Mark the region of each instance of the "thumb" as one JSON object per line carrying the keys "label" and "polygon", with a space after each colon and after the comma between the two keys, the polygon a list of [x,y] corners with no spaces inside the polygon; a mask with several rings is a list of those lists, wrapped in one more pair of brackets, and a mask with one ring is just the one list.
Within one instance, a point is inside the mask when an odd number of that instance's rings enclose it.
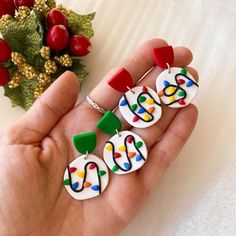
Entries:
{"label": "thumb", "polygon": [[74,107],[77,100],[78,95],[80,87],[79,81],[77,77],[74,73],[67,71],[56,80],[41,96],[33,105],[12,128],[14,134],[15,140],[10,140],[14,143],[22,143],[27,144],[40,142],[50,131],[62,117],[66,114]]}

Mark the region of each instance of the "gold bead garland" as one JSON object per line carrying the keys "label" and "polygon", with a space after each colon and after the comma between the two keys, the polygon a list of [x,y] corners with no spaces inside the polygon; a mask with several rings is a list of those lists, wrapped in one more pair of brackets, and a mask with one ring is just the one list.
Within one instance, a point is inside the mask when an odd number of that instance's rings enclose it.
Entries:
{"label": "gold bead garland", "polygon": [[21,76],[25,76],[28,80],[32,80],[37,77],[38,77],[38,83],[34,93],[35,98],[38,98],[46,89],[51,83],[52,81],[50,74],[56,73],[57,69],[57,67],[56,63],[60,64],[63,67],[72,67],[73,63],[73,61],[69,54],[65,54],[59,57],[55,57],[54,60],[56,61],[50,60],[50,48],[46,46],[43,46],[40,51],[41,57],[47,60],[44,65],[45,71],[45,73],[42,73],[38,74],[38,73],[31,65],[27,64],[25,59],[23,55],[20,53],[16,52],[12,52],[11,57],[12,62],[18,67],[19,71],[19,72],[14,75],[8,85],[10,89],[11,88],[15,88],[19,86],[20,84],[20,78]]}
{"label": "gold bead garland", "polygon": [[[21,76],[25,76],[28,80],[31,80],[37,77],[38,77],[38,83],[34,93],[35,98],[38,98],[46,89],[51,83],[52,81],[50,74],[54,74],[57,70],[57,66],[55,61],[51,60],[50,59],[46,61],[44,66],[45,68],[45,73],[42,73],[38,74],[36,70],[31,65],[27,64],[25,59],[23,55],[20,53],[16,52],[12,52],[12,62],[18,67],[19,71],[19,72],[14,75],[8,85],[10,89],[11,88],[15,88],[20,85],[20,78]],[[46,58],[50,58],[50,48],[45,46],[44,48],[43,46],[40,52],[42,57]]]}

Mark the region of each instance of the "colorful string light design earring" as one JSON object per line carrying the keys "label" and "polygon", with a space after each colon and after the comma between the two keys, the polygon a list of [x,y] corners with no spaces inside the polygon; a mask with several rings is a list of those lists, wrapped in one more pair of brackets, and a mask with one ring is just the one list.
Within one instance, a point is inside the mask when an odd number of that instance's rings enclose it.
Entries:
{"label": "colorful string light design earring", "polygon": [[109,178],[108,170],[106,165],[103,160],[94,155],[89,153],[93,152],[96,146],[96,133],[92,132],[81,134],[73,136],[73,143],[77,151],[83,154],[70,163],[70,164],[66,169],[64,175],[64,183],[65,187],[69,193],[72,197],[78,200],[83,200],[95,197],[101,194],[105,189],[108,184]]}
{"label": "colorful string light design earring", "polygon": [[126,69],[122,68],[107,82],[114,89],[120,92],[124,93],[119,103],[119,108],[121,113],[128,123],[134,127],[141,128],[145,128],[151,126],[157,122],[160,118],[162,114],[162,110],[160,100],[156,92],[150,88],[145,86],[141,86],[133,87],[133,82],[130,73]]}
{"label": "colorful string light design earring", "polygon": [[178,108],[183,107],[191,103],[193,99],[197,96],[198,90],[198,85],[191,74],[184,68],[172,67],[174,60],[174,52],[172,46],[164,46],[166,47],[155,48],[153,51],[153,56],[157,65],[161,68],[166,70],[159,74],[156,80],[156,88],[159,96],[162,102],[168,106],[174,108]]}
{"label": "colorful string light design earring", "polygon": [[121,131],[122,127],[121,121],[119,119],[115,114],[108,110],[103,117],[97,122],[97,127],[105,133],[110,134],[114,136],[106,142],[103,153],[104,160],[109,168],[111,169],[113,173],[120,174],[124,174],[132,172],[137,170],[143,166],[147,159],[148,155],[147,147],[142,139],[137,135],[129,131]]}

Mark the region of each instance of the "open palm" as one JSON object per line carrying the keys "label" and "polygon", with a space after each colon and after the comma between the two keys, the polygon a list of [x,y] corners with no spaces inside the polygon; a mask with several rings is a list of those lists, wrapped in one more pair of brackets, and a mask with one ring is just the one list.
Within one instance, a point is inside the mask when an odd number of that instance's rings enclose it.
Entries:
{"label": "open palm", "polygon": [[[5,236],[12,235],[60,235],[64,236],[77,235],[115,235],[119,232],[128,224],[138,211],[151,190],[168,166],[177,155],[193,130],[197,117],[197,111],[193,104],[179,110],[163,107],[163,115],[160,121],[151,127],[143,129],[132,128],[123,120],[118,111],[115,113],[122,119],[123,129],[130,129],[144,139],[149,149],[149,157],[147,163],[138,171],[125,175],[110,174],[110,181],[106,190],[98,197],[83,201],[77,201],[68,194],[63,185],[63,175],[68,164],[78,156],[71,143],[71,138],[73,134],[96,131],[98,138],[95,154],[101,157],[104,143],[110,137],[95,129],[96,123],[102,116],[85,102],[75,106],[79,89],[79,81],[72,72],[66,72],[38,99],[29,111],[15,124],[0,136],[0,234]],[[122,94],[109,87],[106,82],[120,67],[125,67],[130,73],[135,83],[148,71],[151,70],[140,83],[154,89],[156,76],[162,71],[157,67],[153,68],[152,49],[156,47],[161,47],[167,45],[164,40],[154,39],[143,44],[118,67],[109,73],[90,94],[90,97],[107,110],[114,110]],[[175,56],[175,66],[186,67],[192,60],[191,52],[187,49],[182,47],[174,48]],[[197,74],[194,69],[187,67],[188,71],[197,79]]]}

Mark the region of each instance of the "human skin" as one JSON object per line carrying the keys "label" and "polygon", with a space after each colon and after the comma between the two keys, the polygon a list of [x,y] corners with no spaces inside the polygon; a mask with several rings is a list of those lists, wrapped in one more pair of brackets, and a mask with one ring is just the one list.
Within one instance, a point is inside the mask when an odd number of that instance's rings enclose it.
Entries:
{"label": "human skin", "polygon": [[[142,206],[152,190],[158,183],[162,175],[177,156],[192,132],[197,120],[197,109],[193,104],[180,109],[173,109],[163,106],[163,115],[159,122],[151,127],[143,129],[132,128],[124,121],[119,112],[115,111],[122,121],[124,130],[130,129],[144,139],[149,149],[149,157],[145,165],[138,171],[122,176],[111,174],[109,184],[106,190],[98,197],[83,201],[77,201],[70,196],[63,185],[63,178],[64,172],[69,163],[79,155],[71,144],[71,138],[73,134],[95,131],[98,137],[98,144],[94,153],[102,158],[102,152],[105,142],[110,136],[102,133],[96,129],[96,122],[103,116],[84,101],[76,105],[77,98],[80,87],[77,77],[72,72],[67,72],[59,78],[54,83],[17,122],[0,135],[0,236],[19,236],[23,235],[42,236],[66,236],[75,235],[97,236],[116,235],[129,224]],[[130,72],[135,83],[154,65],[151,49],[167,45],[166,41],[159,39],[152,39],[141,45],[118,66],[108,73],[95,89],[90,93],[90,97],[106,109],[113,110],[117,105],[122,94],[109,87],[106,82],[119,68],[124,67]],[[177,46],[174,50],[175,57],[174,66],[184,67],[198,80],[197,72],[192,68],[188,66],[192,59],[192,53],[186,48]],[[140,83],[155,89],[155,80],[161,69],[155,66],[144,78]]]}

